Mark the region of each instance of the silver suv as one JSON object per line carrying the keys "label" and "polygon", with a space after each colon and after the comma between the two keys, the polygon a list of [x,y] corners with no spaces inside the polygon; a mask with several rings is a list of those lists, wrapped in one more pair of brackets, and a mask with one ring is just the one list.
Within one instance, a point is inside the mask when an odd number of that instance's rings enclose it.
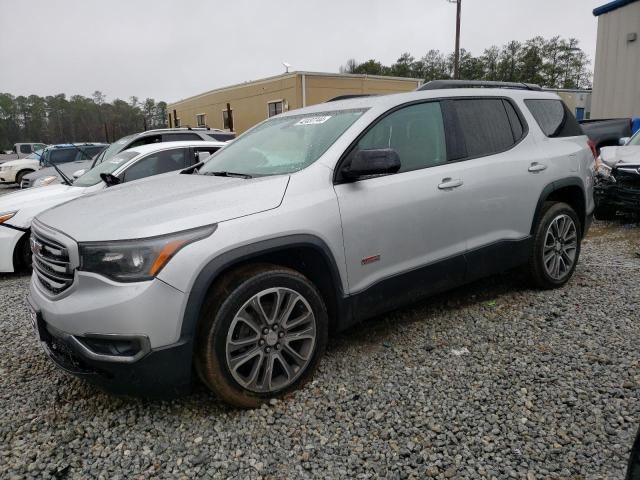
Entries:
{"label": "silver suv", "polygon": [[122,185],[45,211],[33,223],[34,274],[30,286],[33,325],[48,354],[60,367],[119,393],[174,394],[189,387],[194,369],[205,384],[223,400],[241,407],[252,407],[299,387],[311,377],[326,347],[329,333],[449,288],[517,266],[526,266],[535,285],[545,289],[564,286],[576,268],[582,239],[589,226],[593,209],[592,188],[594,157],[578,123],[556,95],[531,88],[459,88],[450,82],[430,84],[415,92],[326,103],[278,115],[259,124],[201,165],[181,172]]}

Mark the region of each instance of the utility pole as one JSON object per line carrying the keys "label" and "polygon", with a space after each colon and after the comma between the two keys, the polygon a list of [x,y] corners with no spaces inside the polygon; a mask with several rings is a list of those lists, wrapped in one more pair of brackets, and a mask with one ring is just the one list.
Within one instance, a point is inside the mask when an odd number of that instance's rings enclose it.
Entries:
{"label": "utility pole", "polygon": [[454,64],[454,79],[459,79],[460,48],[460,35],[461,13],[461,4],[462,0],[447,0],[451,3],[456,3],[457,10],[456,15],[456,34],[455,41]]}

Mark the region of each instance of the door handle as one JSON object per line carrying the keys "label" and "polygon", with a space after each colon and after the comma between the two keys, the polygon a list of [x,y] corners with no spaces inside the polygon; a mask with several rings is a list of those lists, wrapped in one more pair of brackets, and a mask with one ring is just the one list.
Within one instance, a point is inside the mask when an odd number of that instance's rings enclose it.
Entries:
{"label": "door handle", "polygon": [[438,185],[438,189],[445,190],[447,190],[459,187],[463,185],[463,181],[459,179],[452,179],[448,177],[441,180],[443,181]]}
{"label": "door handle", "polygon": [[547,165],[536,162],[533,162],[528,169],[529,172],[535,173],[540,172],[546,170],[547,166]]}

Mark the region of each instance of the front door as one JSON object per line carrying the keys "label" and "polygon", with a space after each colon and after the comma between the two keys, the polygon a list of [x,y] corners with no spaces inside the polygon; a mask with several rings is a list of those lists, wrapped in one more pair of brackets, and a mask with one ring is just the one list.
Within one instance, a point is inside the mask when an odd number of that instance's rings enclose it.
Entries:
{"label": "front door", "polygon": [[335,185],[341,215],[350,293],[354,296],[356,317],[368,316],[392,309],[398,304],[416,299],[424,294],[444,289],[460,282],[464,275],[464,253],[466,246],[463,228],[464,206],[461,201],[464,181],[462,177],[463,166],[458,163],[447,163],[447,151],[441,106],[436,100],[404,107],[385,116],[365,133],[354,148],[359,149],[392,148],[399,154],[401,170],[395,174]]}

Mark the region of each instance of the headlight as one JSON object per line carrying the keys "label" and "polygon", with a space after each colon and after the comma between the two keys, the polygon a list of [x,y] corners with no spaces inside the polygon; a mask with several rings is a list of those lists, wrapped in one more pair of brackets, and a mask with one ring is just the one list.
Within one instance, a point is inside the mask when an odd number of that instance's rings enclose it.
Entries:
{"label": "headlight", "polygon": [[0,224],[1,224],[14,217],[17,213],[17,211],[12,211],[14,212],[4,212],[0,213]]}
{"label": "headlight", "polygon": [[97,273],[120,282],[133,282],[149,280],[153,279],[176,253],[186,245],[210,236],[216,229],[218,225],[213,225],[160,236],[142,239],[106,242],[88,242],[79,244],[80,258],[80,270]]}
{"label": "headlight", "polygon": [[45,186],[50,184],[59,180],[57,176],[48,176],[46,177],[41,177],[37,179],[35,181],[33,186],[36,187]]}

